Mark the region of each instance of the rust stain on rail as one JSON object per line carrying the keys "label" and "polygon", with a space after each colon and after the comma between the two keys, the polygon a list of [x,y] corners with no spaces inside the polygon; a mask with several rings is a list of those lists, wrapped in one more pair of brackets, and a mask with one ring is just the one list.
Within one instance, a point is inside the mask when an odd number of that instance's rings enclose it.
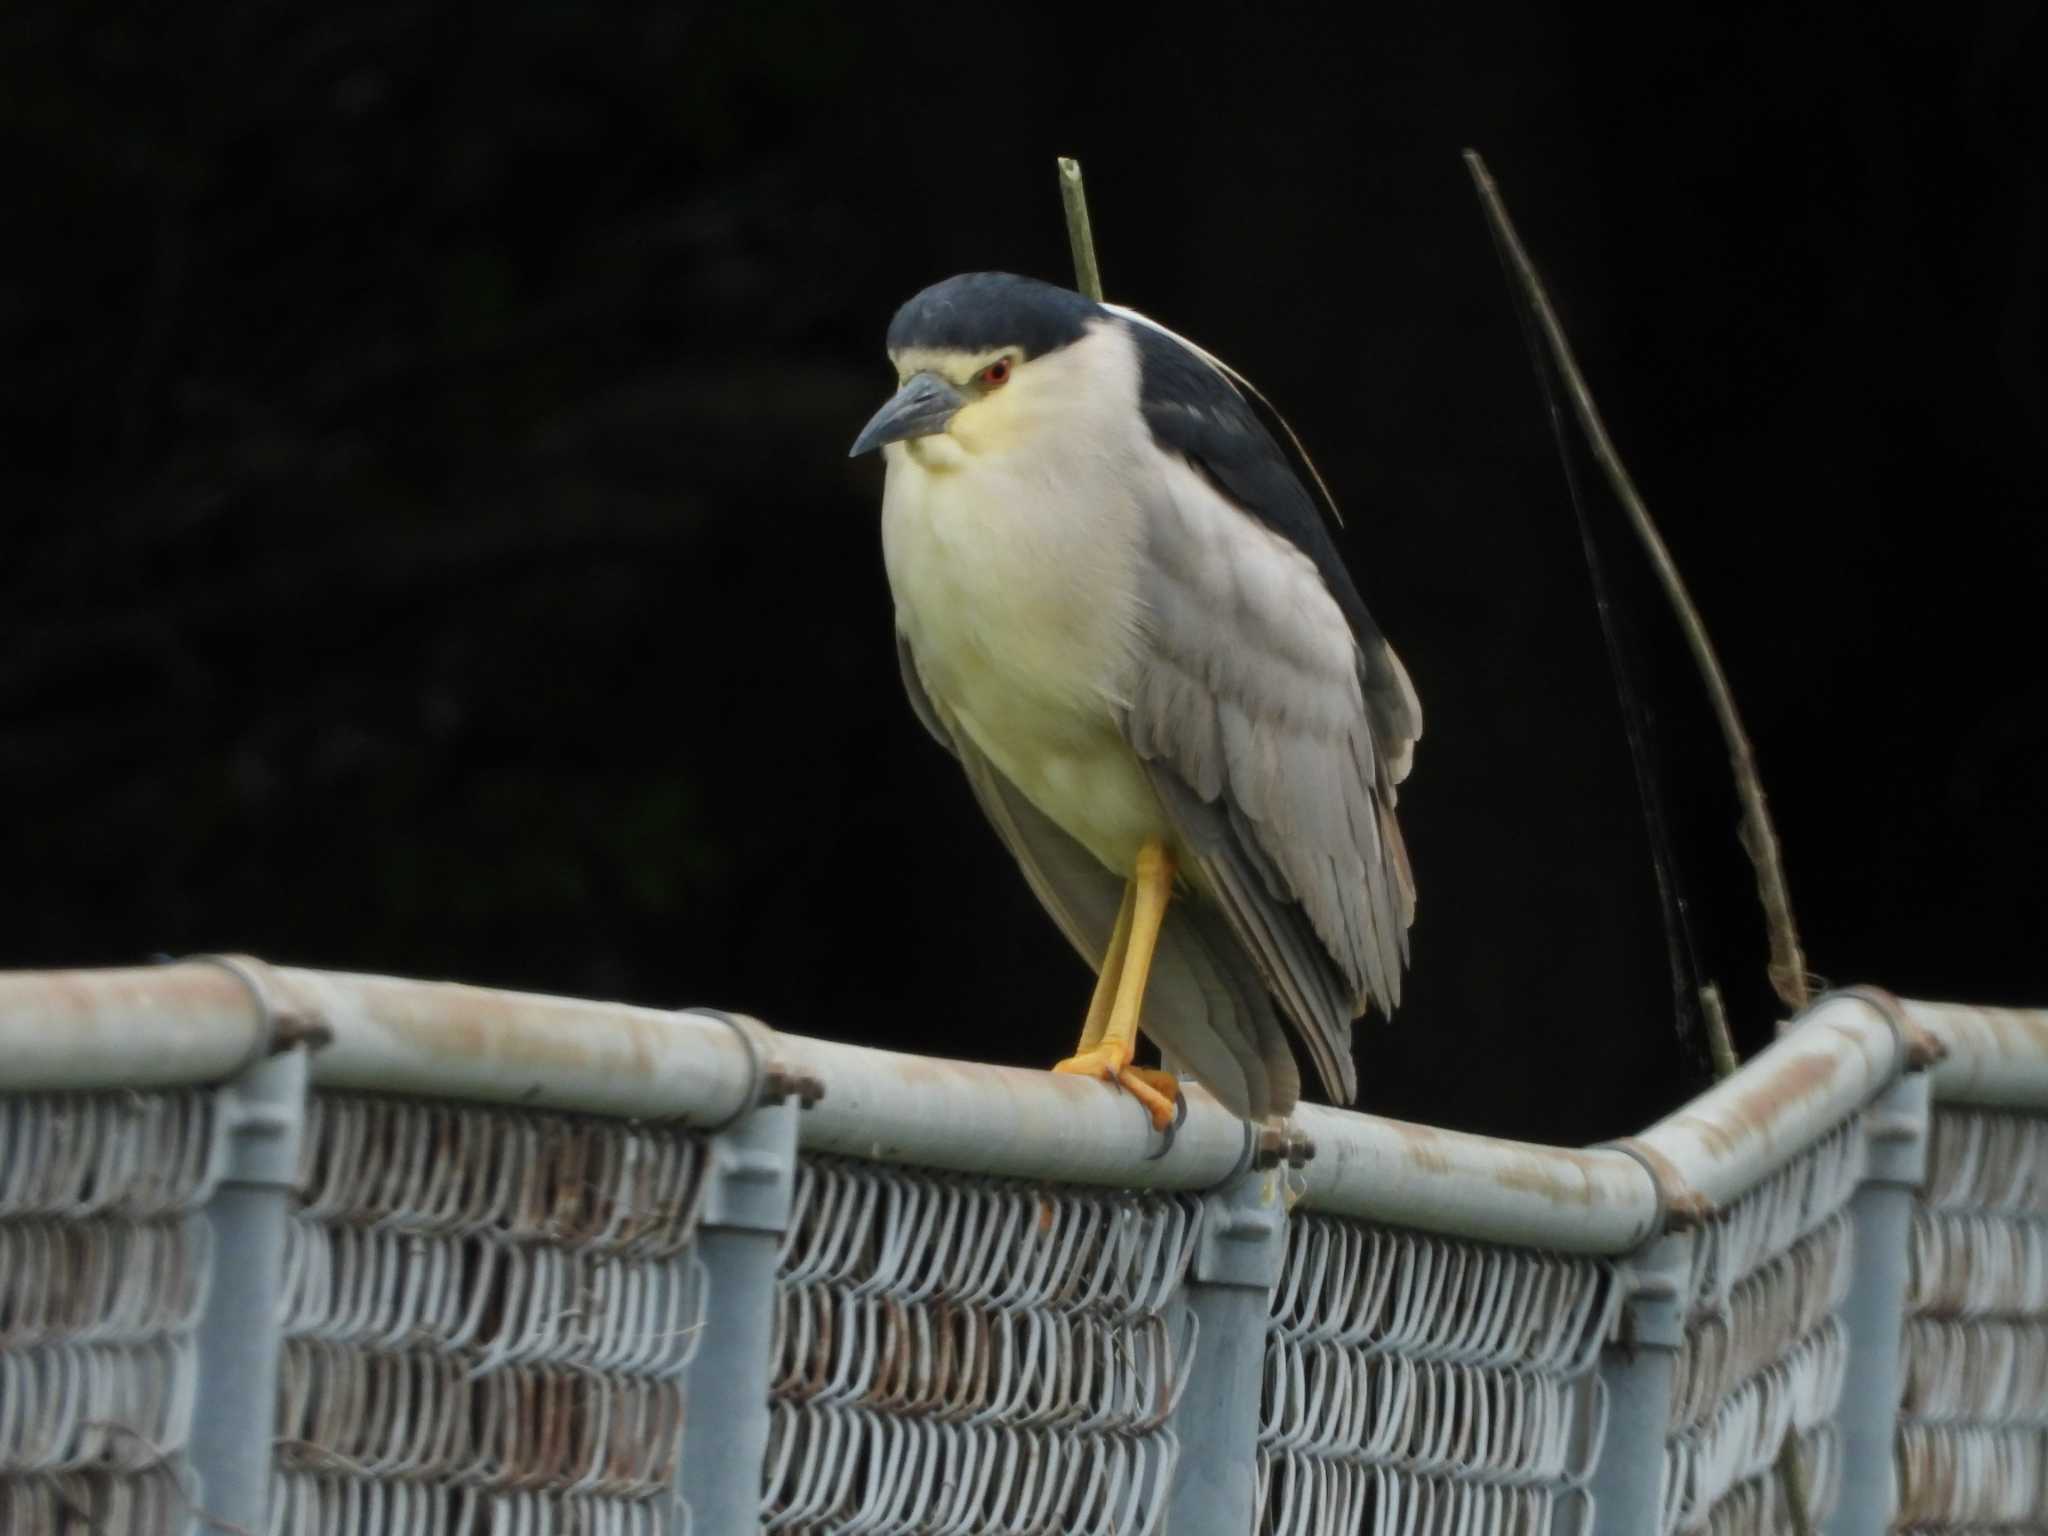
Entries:
{"label": "rust stain on rail", "polygon": [[1408,1161],[1422,1171],[1435,1175],[1450,1174],[1454,1166],[1452,1158],[1442,1143],[1447,1139],[1440,1133],[1426,1126],[1397,1121],[1389,1123],[1403,1142],[1403,1153]]}
{"label": "rust stain on rail", "polygon": [[[1520,1159],[1497,1172],[1494,1179],[1502,1187],[1516,1192],[1536,1195],[1553,1204],[1591,1206],[1595,1203],[1595,1190],[1602,1178],[1602,1169],[1588,1154],[1562,1149],[1553,1157]],[[1562,1161],[1573,1170],[1575,1177],[1564,1177],[1557,1161]]]}
{"label": "rust stain on rail", "polygon": [[1468,1163],[1457,1155],[1464,1139],[1458,1134],[1408,1122],[1389,1121],[1390,1126],[1401,1140],[1404,1159],[1417,1169],[1430,1175],[1453,1176],[1467,1167],[1506,1191],[1534,1197],[1553,1206],[1593,1207],[1608,1172],[1599,1156],[1574,1149],[1530,1147],[1506,1160],[1499,1159],[1500,1142],[1488,1143],[1488,1156]]}
{"label": "rust stain on rail", "polygon": [[1718,1158],[1731,1157],[1744,1142],[1769,1137],[1788,1111],[1822,1095],[1835,1080],[1840,1062],[1818,1054],[1795,1058],[1745,1084],[1733,1079],[1734,1091],[1716,1106],[1716,1112],[1682,1111],[1665,1122],[1670,1128],[1691,1132]]}
{"label": "rust stain on rail", "polygon": [[0,1005],[22,1014],[77,1025],[104,1023],[123,1026],[140,1017],[159,1018],[182,1009],[220,1014],[250,1014],[250,999],[244,986],[224,968],[209,964],[175,964],[151,967],[35,972],[0,975]]}
{"label": "rust stain on rail", "polygon": [[1729,1102],[1730,1117],[1750,1132],[1767,1133],[1790,1109],[1822,1093],[1835,1079],[1838,1063],[1836,1059],[1818,1054],[1794,1059],[1743,1087]]}
{"label": "rust stain on rail", "polygon": [[[1996,1060],[2048,1059],[2048,1011],[2017,1009],[1977,1005],[1923,1005],[1939,1024],[1949,1024],[1942,1034],[1959,1036],[1943,1046],[1946,1055],[1949,1043],[1959,1048],[1958,1054],[1986,1058],[1985,1066]],[[1993,1048],[1989,1053],[1967,1050],[1971,1033],[1985,1037]],[[1963,1026],[1962,1031],[1955,1028],[1956,1022]]]}
{"label": "rust stain on rail", "polygon": [[363,1012],[403,1031],[408,1047],[431,1059],[481,1061],[538,1072],[566,1067],[587,1067],[643,1075],[653,1072],[661,1057],[659,1034],[673,1025],[670,1016],[622,1006],[618,1008],[511,993],[453,983],[427,983],[370,978],[307,976],[302,987],[288,971],[285,984],[301,1000],[336,983]]}

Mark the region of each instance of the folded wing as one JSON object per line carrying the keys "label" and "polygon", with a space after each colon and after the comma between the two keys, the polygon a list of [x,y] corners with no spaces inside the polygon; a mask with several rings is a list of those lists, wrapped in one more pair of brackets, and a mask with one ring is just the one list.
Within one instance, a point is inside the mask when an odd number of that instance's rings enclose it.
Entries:
{"label": "folded wing", "polygon": [[1334,1097],[1356,1098],[1350,1021],[1371,1002],[1387,1013],[1397,1004],[1416,892],[1393,807],[1421,728],[1420,708],[1402,665],[1368,617],[1301,477],[1217,364],[1151,323],[1129,316],[1146,375],[1146,412],[1159,452],[1156,491],[1147,503],[1142,587],[1146,629],[1122,723],[1197,862],[1199,877],[1259,966]]}

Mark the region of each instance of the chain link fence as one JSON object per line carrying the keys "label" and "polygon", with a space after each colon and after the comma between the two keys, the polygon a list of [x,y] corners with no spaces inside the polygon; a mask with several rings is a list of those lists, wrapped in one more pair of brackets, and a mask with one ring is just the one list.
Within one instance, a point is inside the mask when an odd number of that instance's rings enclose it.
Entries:
{"label": "chain link fence", "polygon": [[209,1230],[198,1218],[218,1175],[209,1093],[183,1091],[31,1094],[0,1099],[0,1531],[110,1530],[168,1536],[184,1530],[190,1515],[188,1446],[201,1386],[196,1331],[214,1260]]}
{"label": "chain link fence", "polygon": [[703,1150],[698,1137],[586,1117],[337,1094],[315,1096],[309,1106],[283,1274],[274,1521],[290,1532],[547,1530],[656,1534],[679,1528],[677,1469],[684,1414],[682,1375],[704,1321],[705,1289],[693,1246],[702,1190]]}
{"label": "chain link fence", "polygon": [[1169,1422],[1198,1342],[1185,1311],[1172,1308],[1189,1266],[1200,1209],[1192,1199],[999,1182],[808,1157],[801,1162],[779,1276],[763,1524],[771,1531],[902,1531],[944,1536],[986,1531],[1058,1531],[1094,1536],[1150,1531],[1165,1503],[1178,1447]]}
{"label": "chain link fence", "polygon": [[[911,1536],[1408,1533],[1432,1536],[2018,1530],[2048,1516],[2048,1018],[1833,998],[1732,1080],[1630,1143],[1573,1153],[1305,1109],[1292,1132],[1244,1127],[1198,1095],[1170,1147],[1098,1085],[801,1041],[723,1016],[657,1013],[239,965],[0,979],[0,1532],[718,1536],[743,1530]],[[289,1057],[300,1076],[252,1087]]]}
{"label": "chain link fence", "polygon": [[1920,1532],[1958,1532],[2039,1525],[2048,1509],[2048,1116],[1943,1106],[1934,1114],[1926,1190],[1913,1222],[1898,1457],[1902,1528]]}
{"label": "chain link fence", "polygon": [[1678,1361],[1667,1463],[1667,1531],[1736,1536],[1798,1529],[1787,1480],[1778,1470],[1789,1440],[1799,1465],[1805,1516],[1818,1527],[1833,1511],[1842,1469],[1834,1422],[1850,1345],[1840,1313],[1854,1256],[1854,1228],[1845,1211],[1864,1167],[1862,1126],[1854,1118],[1701,1226],[1694,1240],[1684,1340]]}
{"label": "chain link fence", "polygon": [[1272,1298],[1260,1433],[1260,1529],[1278,1536],[1326,1532],[1441,1530],[1580,1532],[1590,1529],[1591,1503],[1586,1491],[1606,1425],[1605,1391],[1595,1372],[1602,1343],[1614,1325],[1622,1293],[1612,1261],[1501,1248],[1308,1213],[1290,1220],[1285,1262]]}

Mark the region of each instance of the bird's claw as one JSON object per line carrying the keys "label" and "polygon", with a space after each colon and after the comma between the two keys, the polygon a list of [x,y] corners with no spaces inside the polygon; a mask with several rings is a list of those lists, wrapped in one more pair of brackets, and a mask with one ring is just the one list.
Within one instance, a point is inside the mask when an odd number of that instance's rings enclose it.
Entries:
{"label": "bird's claw", "polygon": [[1162,1159],[1171,1151],[1179,1130],[1186,1120],[1188,1112],[1188,1101],[1184,1092],[1175,1094],[1175,1113],[1171,1122],[1160,1130],[1162,1140],[1159,1147],[1145,1156],[1144,1160],[1150,1161]]}
{"label": "bird's claw", "polygon": [[1185,1113],[1185,1101],[1178,1078],[1165,1072],[1131,1065],[1128,1045],[1105,1044],[1083,1051],[1056,1064],[1051,1070],[1058,1074],[1092,1076],[1116,1086],[1139,1100],[1156,1130],[1171,1139]]}

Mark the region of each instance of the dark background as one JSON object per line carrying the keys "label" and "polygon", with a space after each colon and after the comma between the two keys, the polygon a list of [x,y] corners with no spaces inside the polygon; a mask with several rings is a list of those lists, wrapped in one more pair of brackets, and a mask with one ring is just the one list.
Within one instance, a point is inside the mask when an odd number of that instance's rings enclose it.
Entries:
{"label": "dark background", "polygon": [[[880,467],[844,449],[891,383],[880,340],[894,305],[932,279],[978,266],[1068,277],[1053,156],[1084,158],[1108,290],[1232,359],[1286,410],[1349,511],[1342,546],[1425,698],[1428,730],[1401,808],[1422,891],[1409,998],[1395,1025],[1360,1028],[1368,1107],[1498,1133],[1578,1141],[1640,1127],[1704,1080],[1674,1012],[1641,812],[1570,505],[1517,324],[1458,153],[1480,147],[1552,284],[1610,422],[1712,624],[1755,736],[1816,970],[1924,996],[2048,1003],[2041,594],[2048,567],[2044,487],[2042,25],[2032,5],[1856,4],[1743,14],[1717,4],[1550,19],[1521,9],[1365,8],[1354,22],[1165,5],[1055,20],[1014,7],[634,6],[89,7],[15,1],[0,22],[8,206],[0,294],[8,430],[0,574],[0,775],[11,831],[0,964],[63,967],[203,950],[663,1003],[722,1002],[796,1030],[1029,1064],[1065,1053],[1088,985],[899,695],[877,531]],[[1763,942],[1718,742],[1609,502],[1596,500],[1633,659],[1656,703],[1662,771],[1702,966],[1727,986],[1745,1046],[1769,1037]]]}

